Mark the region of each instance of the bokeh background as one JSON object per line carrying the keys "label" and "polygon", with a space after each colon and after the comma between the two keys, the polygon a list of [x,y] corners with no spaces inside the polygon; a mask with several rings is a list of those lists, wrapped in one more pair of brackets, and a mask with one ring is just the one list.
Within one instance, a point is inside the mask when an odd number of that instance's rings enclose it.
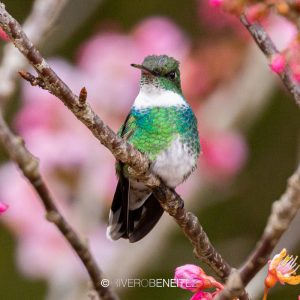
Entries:
{"label": "bokeh background", "polygon": [[[196,213],[214,245],[232,265],[238,267],[245,259],[262,233],[273,201],[279,198],[286,186],[286,180],[296,167],[299,156],[299,111],[276,77],[269,70],[267,62],[236,19],[210,7],[206,1],[186,0],[171,1],[75,0],[68,3],[40,48],[54,69],[77,94],[84,85],[88,91],[88,100],[105,122],[115,130],[122,124],[138,92],[139,72],[130,67],[130,63],[140,63],[148,54],[168,54],[180,60],[183,91],[197,115],[203,153],[200,158],[198,170],[178,190],[186,201],[186,207]],[[13,129],[24,137],[27,147],[40,159],[42,172],[61,210],[73,226],[88,242],[101,267],[114,286],[114,280],[121,278],[173,278],[175,267],[188,263],[200,264],[208,273],[214,274],[194,258],[191,246],[175,223],[165,215],[154,230],[139,243],[130,245],[125,241],[111,242],[106,239],[105,234],[108,212],[116,183],[113,158],[67,110],[59,101],[44,91],[19,81],[14,95],[7,105],[7,117]],[[54,226],[44,219],[44,212],[37,196],[13,165],[7,161],[7,156],[1,152],[0,183],[0,200],[10,206],[7,212],[0,216],[0,299],[89,299],[91,294],[85,271],[76,257]],[[191,293],[175,288],[120,288],[116,290],[123,299],[190,299]],[[295,32],[293,28],[280,18],[272,17],[265,25],[279,47],[283,48]],[[300,218],[299,214],[276,250],[286,247],[292,254],[300,253],[299,234]],[[31,10],[32,1],[6,0],[6,8],[21,23]],[[270,294],[269,299],[296,299],[300,293],[299,287],[277,286]],[[251,284],[249,290],[254,299],[260,299],[263,286],[264,269]],[[2,49],[7,42],[1,41]]]}

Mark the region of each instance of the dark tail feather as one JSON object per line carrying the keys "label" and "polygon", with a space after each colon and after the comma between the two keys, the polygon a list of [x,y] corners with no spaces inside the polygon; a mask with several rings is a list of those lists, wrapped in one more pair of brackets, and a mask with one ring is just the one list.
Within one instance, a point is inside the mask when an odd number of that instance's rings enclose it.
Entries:
{"label": "dark tail feather", "polygon": [[129,224],[130,228],[129,235],[129,241],[132,243],[137,242],[149,233],[160,219],[164,211],[155,197],[151,194],[144,204],[139,208],[135,210],[129,212]]}
{"label": "dark tail feather", "polygon": [[128,180],[124,178],[126,182],[122,181],[120,177],[114,197],[109,218],[109,224],[107,232],[108,237],[114,240],[121,238],[129,239],[130,242],[133,243],[138,241],[148,234],[160,219],[164,211],[152,193],[142,206],[134,210],[129,210],[128,198],[129,194],[128,192],[129,184]]}
{"label": "dark tail feather", "polygon": [[117,240],[122,237],[124,238],[128,238],[128,231],[127,229],[129,225],[128,218],[128,199],[129,181],[125,177],[121,177],[118,182],[116,190],[114,196],[111,208],[109,215],[109,219],[108,223],[107,234],[108,238],[115,240]]}

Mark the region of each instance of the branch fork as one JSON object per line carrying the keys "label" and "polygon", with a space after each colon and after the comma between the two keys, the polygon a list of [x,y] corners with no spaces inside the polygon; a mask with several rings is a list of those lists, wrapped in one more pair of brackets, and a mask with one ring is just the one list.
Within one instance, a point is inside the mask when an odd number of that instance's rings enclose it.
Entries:
{"label": "branch fork", "polygon": [[44,81],[41,77],[37,77],[26,71],[21,70],[21,71],[18,72],[21,77],[25,80],[29,82],[32,86],[38,86],[42,88],[43,89],[45,89],[45,85],[46,86]]}

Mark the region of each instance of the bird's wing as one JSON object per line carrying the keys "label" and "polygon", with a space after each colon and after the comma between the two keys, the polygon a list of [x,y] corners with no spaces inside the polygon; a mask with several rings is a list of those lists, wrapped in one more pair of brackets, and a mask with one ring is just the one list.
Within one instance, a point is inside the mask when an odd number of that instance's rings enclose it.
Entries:
{"label": "bird's wing", "polygon": [[128,114],[124,123],[120,128],[118,132],[118,135],[122,137],[122,138],[126,140],[130,139],[130,136],[134,133],[137,128],[136,122],[136,118],[134,115],[130,114]]}
{"label": "bird's wing", "polygon": [[[124,171],[126,174],[126,166],[121,162],[116,162],[116,168],[119,180],[113,200],[109,217],[108,236],[114,240],[121,238],[129,239],[130,242],[136,242],[145,236],[154,226],[158,221],[163,213],[163,210],[158,202],[152,194],[151,191],[142,184],[132,181],[125,176]],[[124,123],[118,131],[118,135],[125,139],[130,141],[131,136],[139,129],[136,122],[136,116],[129,114]]]}

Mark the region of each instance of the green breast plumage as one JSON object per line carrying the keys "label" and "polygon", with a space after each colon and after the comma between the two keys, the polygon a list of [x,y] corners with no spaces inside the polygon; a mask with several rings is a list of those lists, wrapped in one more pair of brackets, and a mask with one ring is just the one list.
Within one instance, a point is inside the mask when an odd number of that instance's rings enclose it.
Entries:
{"label": "green breast plumage", "polygon": [[120,133],[131,143],[142,152],[147,154],[151,160],[155,160],[158,154],[169,147],[176,137],[179,137],[182,143],[186,144],[190,151],[191,155],[198,155],[200,150],[196,119],[191,109],[188,105],[177,105],[179,106],[161,107],[150,107],[137,109],[133,107],[125,124]]}

